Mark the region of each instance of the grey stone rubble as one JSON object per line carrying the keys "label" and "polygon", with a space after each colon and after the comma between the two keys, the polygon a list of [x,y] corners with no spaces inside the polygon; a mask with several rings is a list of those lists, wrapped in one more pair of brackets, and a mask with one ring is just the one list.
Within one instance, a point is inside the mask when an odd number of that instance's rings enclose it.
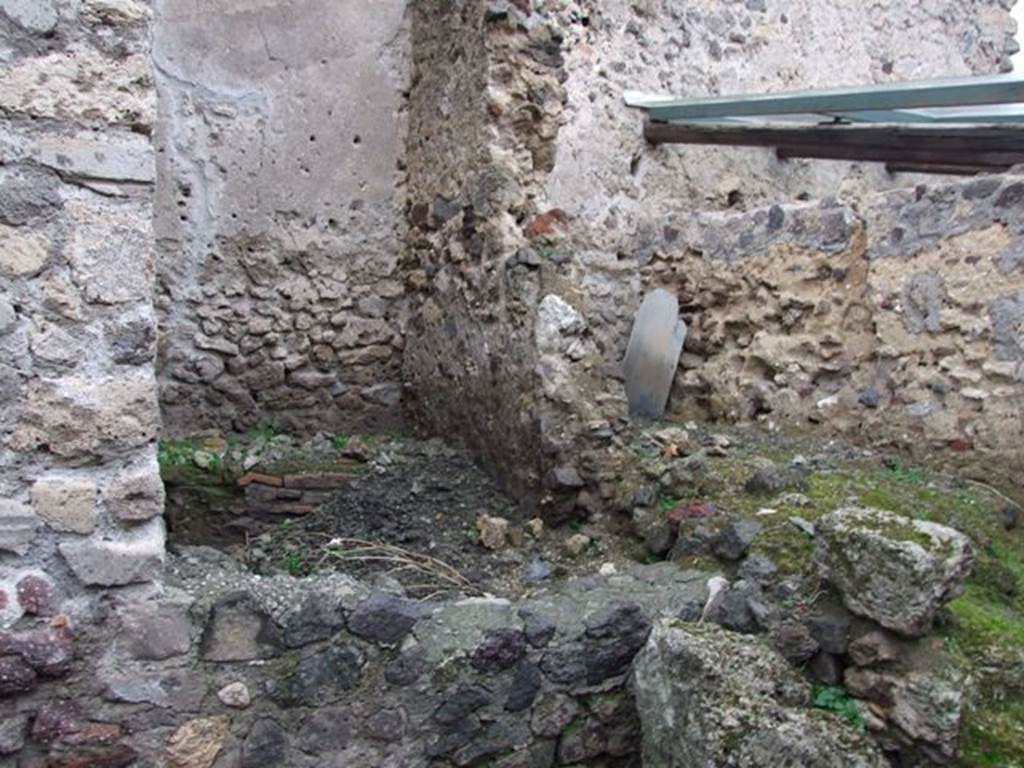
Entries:
{"label": "grey stone rubble", "polygon": [[848,609],[908,637],[920,637],[928,632],[938,609],[962,593],[974,561],[974,552],[970,541],[963,533],[926,521],[914,520],[877,509],[846,507],[824,517],[815,524],[816,541],[815,560],[819,573],[839,590]]}
{"label": "grey stone rubble", "polygon": [[764,643],[754,642],[710,625],[692,625],[665,619],[656,624],[635,665],[633,687],[642,728],[644,765],[653,768],[686,768],[690,766],[753,766],[796,765],[808,768],[829,768],[840,765],[856,768],[881,768],[890,765],[876,745],[838,720],[811,708],[811,688],[786,661]]}

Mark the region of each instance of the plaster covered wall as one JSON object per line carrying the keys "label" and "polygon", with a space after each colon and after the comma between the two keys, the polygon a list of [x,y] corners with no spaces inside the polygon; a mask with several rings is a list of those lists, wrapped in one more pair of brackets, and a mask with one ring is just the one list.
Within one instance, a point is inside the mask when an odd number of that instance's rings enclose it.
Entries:
{"label": "plaster covered wall", "polygon": [[404,0],[287,2],[161,0],[157,4],[154,58],[160,95],[159,170],[161,181],[156,228],[160,247],[161,395],[167,426],[172,432],[203,428],[244,429],[263,420],[300,431],[385,428],[399,421],[404,286],[399,266],[402,237],[402,89],[404,85]]}

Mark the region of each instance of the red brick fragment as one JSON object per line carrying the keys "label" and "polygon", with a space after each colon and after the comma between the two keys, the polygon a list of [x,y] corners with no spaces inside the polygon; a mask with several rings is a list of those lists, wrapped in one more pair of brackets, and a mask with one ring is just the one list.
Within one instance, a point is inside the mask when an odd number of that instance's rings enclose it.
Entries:
{"label": "red brick fragment", "polygon": [[252,484],[262,485],[274,487],[282,487],[285,481],[279,476],[260,473],[249,473],[238,479],[237,484],[242,487]]}

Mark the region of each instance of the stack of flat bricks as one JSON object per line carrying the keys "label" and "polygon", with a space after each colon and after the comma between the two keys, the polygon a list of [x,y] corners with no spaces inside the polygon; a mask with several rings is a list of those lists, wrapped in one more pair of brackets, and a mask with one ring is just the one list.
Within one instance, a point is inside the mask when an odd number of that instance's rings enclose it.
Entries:
{"label": "stack of flat bricks", "polygon": [[312,512],[335,493],[346,486],[356,477],[355,473],[332,472],[279,475],[256,473],[249,473],[238,480],[238,485],[244,487],[247,512],[252,515],[267,516],[302,516]]}

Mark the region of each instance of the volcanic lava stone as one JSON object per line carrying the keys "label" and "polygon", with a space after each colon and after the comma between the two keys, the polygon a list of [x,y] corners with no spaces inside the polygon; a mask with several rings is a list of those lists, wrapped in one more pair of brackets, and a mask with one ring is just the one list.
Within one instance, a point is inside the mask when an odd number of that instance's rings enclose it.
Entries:
{"label": "volcanic lava stone", "polygon": [[0,697],[28,691],[35,687],[37,679],[36,673],[21,657],[15,656],[0,657]]}
{"label": "volcanic lava stone", "polygon": [[276,720],[269,718],[264,718],[255,722],[243,742],[240,768],[275,768],[286,764],[288,749],[288,739],[286,731]]}
{"label": "volcanic lava stone", "polygon": [[451,724],[463,719],[472,713],[490,703],[492,696],[482,687],[470,685],[461,685],[447,693],[444,701],[434,713],[433,717],[435,721],[444,724]]}
{"label": "volcanic lava stone", "polygon": [[359,684],[362,674],[363,657],[357,647],[344,644],[338,644],[301,660],[293,673],[280,684],[272,696],[283,706],[319,706],[336,702],[343,696],[343,692],[351,690]]}
{"label": "volcanic lava stone", "polygon": [[531,662],[522,662],[516,670],[505,706],[505,709],[511,712],[518,712],[528,709],[532,704],[542,684],[542,678],[539,668]]}
{"label": "volcanic lava stone", "polygon": [[495,672],[508,669],[517,663],[526,653],[526,637],[522,631],[515,629],[496,629],[488,632],[483,643],[474,651],[471,657],[471,663],[473,667],[483,672]]}
{"label": "volcanic lava stone", "polygon": [[720,530],[713,543],[713,551],[716,556],[728,560],[738,560],[743,556],[763,529],[761,524],[751,520],[740,519],[729,522]]}
{"label": "volcanic lava stone", "polygon": [[419,604],[415,601],[380,593],[375,593],[355,609],[348,622],[348,628],[351,633],[365,640],[385,645],[396,645],[412,630],[418,620],[420,611]]}
{"label": "volcanic lava stone", "polygon": [[336,707],[334,708],[320,708],[303,722],[299,735],[299,746],[303,751],[314,754],[336,752],[344,750],[347,746],[351,738],[350,713],[345,708]]}
{"label": "volcanic lava stone", "polygon": [[550,649],[545,653],[540,662],[540,666],[545,675],[554,682],[565,684],[573,683],[587,675],[587,649],[581,642],[569,642]]}
{"label": "volcanic lava stone", "polygon": [[547,617],[533,610],[524,608],[519,611],[519,616],[524,622],[524,631],[526,639],[531,646],[535,648],[545,647],[555,635],[557,629],[555,623]]}
{"label": "volcanic lava stone", "polygon": [[650,632],[651,625],[638,606],[631,604],[611,605],[586,619],[586,666],[588,683],[594,685],[625,672],[635,656],[644,645]]}

